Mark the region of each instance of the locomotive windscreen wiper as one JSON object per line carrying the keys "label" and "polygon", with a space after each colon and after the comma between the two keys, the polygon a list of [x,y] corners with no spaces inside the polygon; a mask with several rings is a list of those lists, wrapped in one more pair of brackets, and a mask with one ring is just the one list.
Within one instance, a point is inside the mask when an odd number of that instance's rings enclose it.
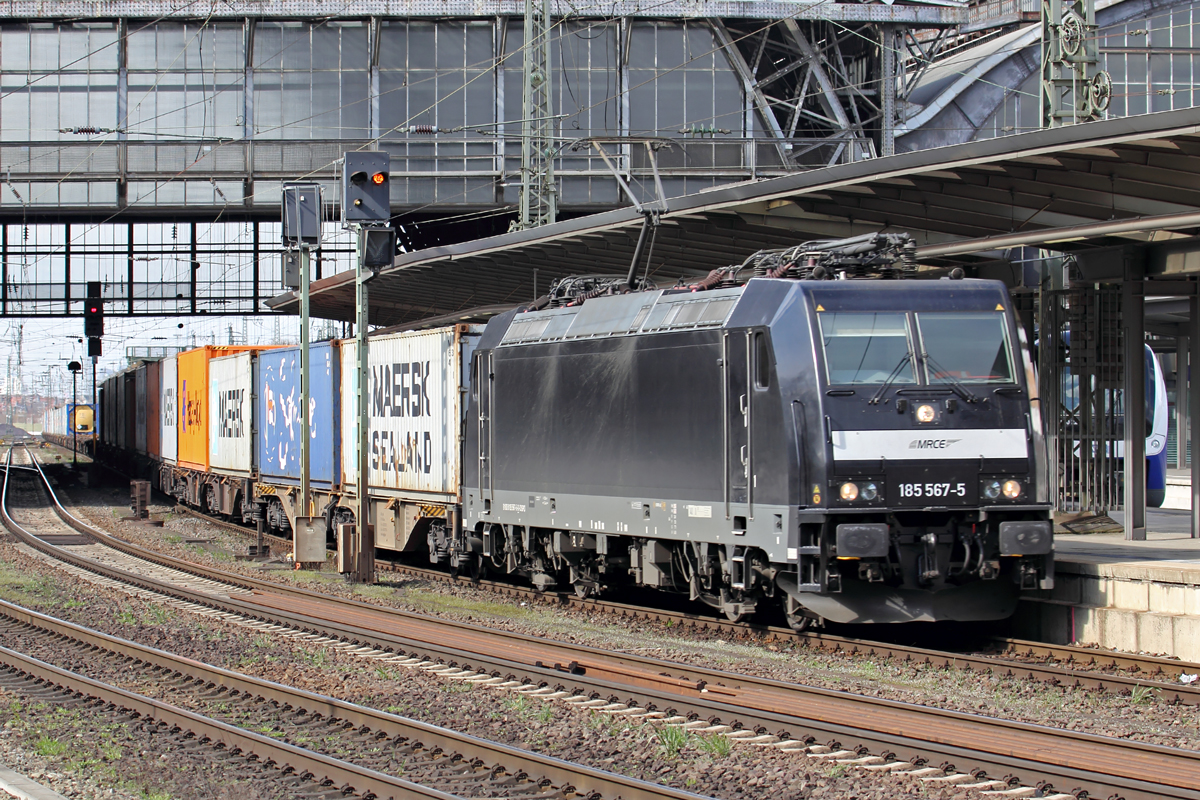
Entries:
{"label": "locomotive windscreen wiper", "polygon": [[878,404],[883,397],[886,391],[898,378],[904,366],[913,361],[913,352],[910,350],[903,355],[876,392],[869,401],[869,404]]}
{"label": "locomotive windscreen wiper", "polygon": [[952,391],[966,402],[972,404],[977,403],[979,398],[974,395],[948,370],[931,357],[926,350],[920,354],[926,365],[926,373],[931,366],[938,375],[938,381],[943,382],[950,387]]}

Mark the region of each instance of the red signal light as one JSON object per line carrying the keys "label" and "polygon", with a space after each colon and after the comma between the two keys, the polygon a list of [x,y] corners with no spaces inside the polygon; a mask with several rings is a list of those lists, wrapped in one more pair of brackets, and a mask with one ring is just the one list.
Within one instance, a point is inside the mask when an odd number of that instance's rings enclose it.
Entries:
{"label": "red signal light", "polygon": [[382,185],[386,181],[387,177],[386,173],[378,172],[379,173],[374,173],[371,177],[372,182],[376,185]]}

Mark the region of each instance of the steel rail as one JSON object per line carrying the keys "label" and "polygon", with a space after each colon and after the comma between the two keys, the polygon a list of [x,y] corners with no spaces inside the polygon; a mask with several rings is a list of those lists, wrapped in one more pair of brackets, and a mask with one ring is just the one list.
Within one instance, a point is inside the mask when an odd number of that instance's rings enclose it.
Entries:
{"label": "steel rail", "polygon": [[[891,659],[903,662],[1025,680],[1034,680],[1059,687],[1131,692],[1142,686],[1154,690],[1162,702],[1200,706],[1200,681],[1188,685],[1175,682],[1183,674],[1200,674],[1200,664],[1167,658],[1124,653],[1079,646],[1041,643],[997,636],[991,640],[1005,648],[1006,653],[998,655],[946,651],[811,631],[795,632],[789,628],[723,620],[697,614],[648,608],[593,598],[581,599],[566,593],[549,594],[501,582],[477,581],[424,568],[394,563],[390,568],[402,574],[483,586],[489,590],[529,600],[538,600],[589,609],[625,618],[663,621],[738,635],[751,634],[778,641],[791,642],[826,651]],[[1044,664],[1018,659],[1039,657],[1068,663],[1064,665]],[[1114,673],[1097,671],[1106,669],[1120,670]]]}
{"label": "steel rail", "polygon": [[501,765],[509,775],[522,771],[538,780],[547,778],[554,786],[568,787],[585,794],[593,791],[604,797],[646,800],[697,800],[701,795],[631,778],[495,742],[300,689],[249,676],[95,631],[0,600],[0,615],[30,627],[126,658],[135,659],[152,667],[275,703],[353,724],[355,729],[369,728],[371,732],[384,732],[391,738],[401,737],[484,763]]}
{"label": "steel rail", "polygon": [[[1016,679],[1034,680],[1054,686],[1113,692],[1132,692],[1141,687],[1152,689],[1163,702],[1200,706],[1200,682],[1185,684],[1176,682],[1182,674],[1200,674],[1200,664],[1172,659],[1068,645],[1049,644],[1001,637],[991,639],[1007,651],[997,655],[944,651],[812,631],[796,632],[789,628],[723,620],[692,613],[655,609],[594,598],[582,599],[565,592],[546,592],[498,581],[476,580],[431,569],[392,562],[380,562],[390,571],[420,578],[482,587],[491,591],[527,600],[573,606],[626,618],[664,621],[739,635],[752,634],[779,641],[796,642],[823,650],[980,673]],[[251,530],[180,505],[176,507],[192,517],[246,536],[256,535]],[[1019,660],[1023,657],[1051,659],[1067,663],[1058,665]],[[272,543],[291,545],[288,540],[270,536]]]}
{"label": "steel rail", "polygon": [[[1040,781],[1061,787],[1072,783],[1095,795],[1106,793],[1127,798],[1200,799],[1200,753],[948,711],[745,676],[509,634],[492,635],[487,647],[477,628],[286,587],[272,584],[267,592],[246,600],[220,600],[220,606],[254,617],[380,647],[432,654],[453,666],[479,664],[483,670],[513,671],[548,684],[569,679],[576,684],[575,694],[625,692],[635,695],[629,704],[669,709],[711,720],[729,720],[757,730],[804,730],[809,740],[831,735],[839,744],[852,741],[854,751],[887,753],[922,763],[932,757],[994,774],[1015,771],[1025,782]],[[311,615],[294,610],[305,601],[320,610]],[[320,616],[332,606],[340,622],[335,624]],[[149,581],[125,572],[120,578],[144,585]],[[218,600],[207,595],[198,602],[215,606]],[[177,588],[169,591],[178,596],[193,594]],[[80,531],[95,530],[76,520]],[[205,577],[227,573],[212,569]],[[359,625],[343,621],[355,615]],[[486,648],[498,652],[481,656]]]}
{"label": "steel rail", "polygon": [[4,647],[0,646],[0,662],[10,669],[70,693],[98,699],[144,718],[178,727],[218,746],[255,756],[262,762],[289,766],[302,775],[309,774],[337,785],[352,787],[358,795],[370,792],[379,797],[416,797],[434,800],[463,800],[459,795],[455,795],[354,765],[246,730],[70,672]]}
{"label": "steel rail", "polygon": [[[1165,675],[1176,680],[1184,674],[1200,674],[1200,664],[1171,658],[1128,653],[1071,645],[1052,644],[998,636],[994,641],[1016,656],[1041,657],[1074,663],[1089,664],[1097,668],[1134,671],[1151,675]],[[1189,690],[1196,691],[1193,687],[1189,686]],[[1145,686],[1145,681],[1137,681]],[[1171,686],[1175,690],[1181,687]]]}
{"label": "steel rail", "polygon": [[[209,524],[214,525],[247,537],[257,537],[257,531],[230,521],[220,519],[203,513],[184,505],[177,503],[175,507],[175,513],[181,513]],[[270,534],[264,533],[262,539],[272,547],[277,547],[281,549],[291,549],[293,545],[292,540]]]}

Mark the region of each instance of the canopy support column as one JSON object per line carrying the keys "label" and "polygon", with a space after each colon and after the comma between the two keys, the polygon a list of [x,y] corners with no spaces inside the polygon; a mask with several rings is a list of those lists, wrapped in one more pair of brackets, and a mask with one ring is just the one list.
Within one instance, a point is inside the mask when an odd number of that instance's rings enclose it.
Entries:
{"label": "canopy support column", "polygon": [[1124,351],[1124,415],[1124,453],[1123,464],[1124,486],[1123,498],[1125,540],[1146,540],[1146,486],[1145,421],[1146,417],[1144,297],[1139,265],[1134,274],[1127,274],[1122,286],[1122,304]]}

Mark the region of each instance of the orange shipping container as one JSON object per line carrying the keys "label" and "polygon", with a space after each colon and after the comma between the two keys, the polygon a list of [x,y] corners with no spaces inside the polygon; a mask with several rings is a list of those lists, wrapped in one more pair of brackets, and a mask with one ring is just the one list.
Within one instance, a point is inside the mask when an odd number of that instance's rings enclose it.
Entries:
{"label": "orange shipping container", "polygon": [[273,349],[269,347],[239,346],[206,346],[181,353],[177,357],[177,374],[179,411],[178,424],[178,452],[177,459],[179,466],[207,471],[210,467],[208,442],[209,422],[208,398],[209,394],[209,362],[212,358],[254,350]]}

